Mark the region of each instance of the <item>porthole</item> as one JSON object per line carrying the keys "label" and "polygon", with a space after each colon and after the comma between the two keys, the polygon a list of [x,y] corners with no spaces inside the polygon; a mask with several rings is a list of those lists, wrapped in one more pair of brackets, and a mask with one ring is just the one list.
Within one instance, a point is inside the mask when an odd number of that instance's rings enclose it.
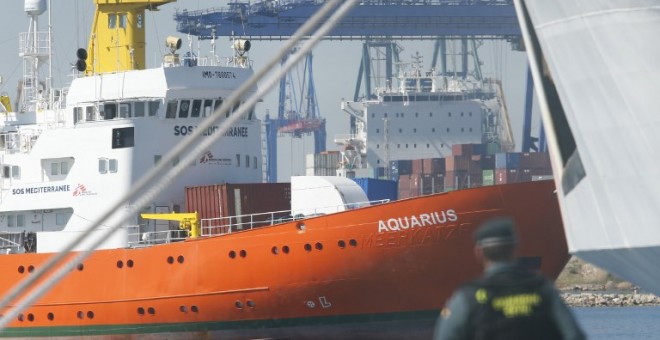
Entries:
{"label": "porthole", "polygon": [[155,309],[153,307],[149,307],[147,310],[148,313],[152,315],[155,315]]}
{"label": "porthole", "polygon": [[17,317],[18,321],[22,321],[20,322],[24,321],[24,316],[23,314],[19,314]]}
{"label": "porthole", "polygon": [[255,307],[255,303],[251,300],[247,300],[246,303],[247,306],[251,308],[254,308]]}
{"label": "porthole", "polygon": [[288,254],[290,250],[288,246],[287,247],[286,245],[282,247],[282,251],[286,254]]}
{"label": "porthole", "polygon": [[181,308],[179,308],[181,312],[186,313],[187,311],[187,307],[183,305],[181,306],[179,307]]}
{"label": "porthole", "polygon": [[77,318],[79,319],[83,319],[84,317],[84,313],[82,311],[78,311],[77,314]]}
{"label": "porthole", "polygon": [[236,257],[236,252],[232,250],[232,252],[231,250],[228,254],[228,256],[233,259]]}
{"label": "porthole", "polygon": [[27,320],[31,322],[34,321],[34,315],[30,313],[27,316]]}
{"label": "porthole", "polygon": [[93,319],[94,317],[94,313],[93,311],[89,311],[87,312],[87,316],[89,319]]}
{"label": "porthole", "polygon": [[192,305],[191,307],[191,311],[197,313],[199,311],[197,306],[196,305]]}
{"label": "porthole", "polygon": [[312,250],[312,246],[309,244],[305,244],[304,247],[305,250],[309,252],[310,251]]}
{"label": "porthole", "polygon": [[126,263],[129,268],[131,268],[135,265],[134,264],[133,260],[129,259]]}
{"label": "porthole", "polygon": [[124,261],[118,260],[116,264],[117,268],[121,268],[119,269],[123,268],[123,262]]}
{"label": "porthole", "polygon": [[350,246],[355,247],[357,246],[357,241],[355,239],[351,239],[349,242]]}
{"label": "porthole", "polygon": [[145,313],[145,311],[143,307],[138,307],[137,309],[137,313],[141,315],[144,315]]}
{"label": "porthole", "polygon": [[177,258],[177,262],[181,264],[183,263],[185,259],[184,260],[184,256],[180,255]]}
{"label": "porthole", "polygon": [[175,259],[171,256],[168,256],[167,259],[167,263],[172,264],[173,264],[174,260]]}
{"label": "porthole", "polygon": [[25,272],[25,267],[23,266],[19,266],[18,268],[18,272],[22,274],[23,273]]}
{"label": "porthole", "polygon": [[27,269],[29,273],[32,273],[34,271],[35,267],[33,265],[29,265]]}
{"label": "porthole", "polygon": [[77,266],[77,270],[80,271],[82,271],[84,269],[84,265],[81,263],[80,262]]}
{"label": "porthole", "polygon": [[338,246],[343,249],[346,247],[346,244],[344,240],[339,240],[338,242]]}
{"label": "porthole", "polygon": [[279,254],[279,250],[277,246],[273,246],[271,249],[272,254],[277,255]]}
{"label": "porthole", "polygon": [[47,319],[51,321],[54,320],[54,314],[51,312],[50,311],[47,315]]}
{"label": "porthole", "polygon": [[247,254],[246,250],[241,250],[239,253],[240,257],[245,258]]}
{"label": "porthole", "polygon": [[315,248],[320,251],[321,249],[322,251],[323,247],[322,243],[318,242],[315,244]]}
{"label": "porthole", "polygon": [[242,309],[243,307],[243,303],[239,300],[238,299],[235,303],[235,307],[239,309]]}

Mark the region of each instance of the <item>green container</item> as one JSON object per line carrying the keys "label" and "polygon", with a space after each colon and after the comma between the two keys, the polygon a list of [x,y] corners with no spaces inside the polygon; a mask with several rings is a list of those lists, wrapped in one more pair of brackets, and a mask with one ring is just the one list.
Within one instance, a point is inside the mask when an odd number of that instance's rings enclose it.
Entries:
{"label": "green container", "polygon": [[482,184],[483,186],[494,185],[494,170],[490,169],[492,170],[483,170],[482,177]]}
{"label": "green container", "polygon": [[489,155],[493,155],[502,151],[499,144],[497,143],[487,143],[486,146],[486,154]]}

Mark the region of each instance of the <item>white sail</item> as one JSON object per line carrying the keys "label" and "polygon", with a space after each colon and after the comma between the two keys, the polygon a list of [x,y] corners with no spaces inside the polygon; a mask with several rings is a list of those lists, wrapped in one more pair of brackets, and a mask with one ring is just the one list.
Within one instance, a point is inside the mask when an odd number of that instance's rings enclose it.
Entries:
{"label": "white sail", "polygon": [[660,2],[649,0],[620,1],[612,0],[573,1],[521,0],[516,2],[535,82],[540,98],[553,164],[569,249],[574,254],[655,293],[660,293],[660,207],[660,117],[656,92],[660,89],[660,47],[656,38],[660,28]]}

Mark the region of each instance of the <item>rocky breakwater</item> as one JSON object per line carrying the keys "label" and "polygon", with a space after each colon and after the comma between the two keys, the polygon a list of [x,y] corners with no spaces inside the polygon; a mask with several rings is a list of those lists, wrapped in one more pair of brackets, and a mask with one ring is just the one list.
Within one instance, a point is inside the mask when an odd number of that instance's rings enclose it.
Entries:
{"label": "rocky breakwater", "polygon": [[568,306],[575,307],[605,307],[628,306],[651,306],[660,305],[660,298],[659,298],[653,294],[641,294],[633,292],[631,293],[625,292],[619,293],[597,292],[581,292],[577,293],[573,292],[561,293],[562,297]]}

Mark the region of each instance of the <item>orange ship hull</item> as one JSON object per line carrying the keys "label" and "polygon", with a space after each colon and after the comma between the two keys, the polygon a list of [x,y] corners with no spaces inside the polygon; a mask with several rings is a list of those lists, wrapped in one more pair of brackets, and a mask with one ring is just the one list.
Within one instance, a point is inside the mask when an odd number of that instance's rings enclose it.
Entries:
{"label": "orange ship hull", "polygon": [[[438,311],[457,285],[479,275],[482,269],[473,256],[472,231],[485,220],[500,216],[512,216],[518,224],[521,241],[520,257],[537,266],[547,277],[556,278],[569,258],[553,181],[542,181],[470,189],[410,199],[230,234],[136,249],[99,250],[8,326],[0,336],[26,337],[47,336],[64,338],[82,336],[97,338],[191,338],[316,337],[429,338]],[[0,291],[6,292],[29,273],[18,268],[39,267],[50,254],[16,254],[0,256],[0,267],[3,271]]]}

